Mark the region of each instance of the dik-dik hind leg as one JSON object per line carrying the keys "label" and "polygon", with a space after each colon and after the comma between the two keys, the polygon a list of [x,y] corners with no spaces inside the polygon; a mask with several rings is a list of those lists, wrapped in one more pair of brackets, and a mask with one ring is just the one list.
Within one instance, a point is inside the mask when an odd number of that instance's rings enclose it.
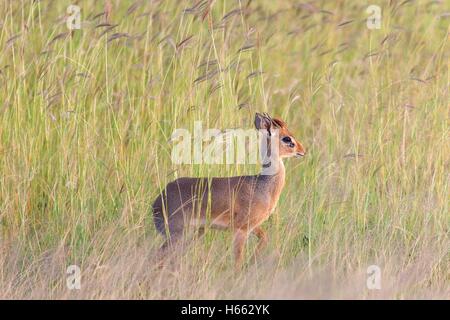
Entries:
{"label": "dik-dik hind leg", "polygon": [[158,250],[157,255],[158,267],[162,267],[167,260],[171,255],[172,253],[176,252],[181,243],[182,237],[183,236],[182,232],[173,232],[165,241]]}
{"label": "dik-dik hind leg", "polygon": [[171,234],[170,238],[166,238],[165,242],[162,244],[159,250],[160,253],[163,254],[167,255],[168,254],[175,249],[175,248],[179,243],[182,237],[182,234],[180,233],[174,233],[172,234]]}
{"label": "dik-dik hind leg", "polygon": [[204,226],[200,226],[197,231],[196,234],[197,239],[198,239],[202,238],[205,234],[206,230],[205,232],[205,228]]}

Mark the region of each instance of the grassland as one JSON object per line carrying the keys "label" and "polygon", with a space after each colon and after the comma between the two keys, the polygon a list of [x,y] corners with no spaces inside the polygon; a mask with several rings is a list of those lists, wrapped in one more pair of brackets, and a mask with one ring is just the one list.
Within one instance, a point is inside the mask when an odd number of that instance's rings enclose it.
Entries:
{"label": "grassland", "polygon": [[[0,298],[163,298],[450,298],[449,129],[449,1],[314,1],[311,5],[293,1],[214,1],[211,5],[189,1],[112,1],[105,7],[102,1],[0,1]],[[167,269],[157,270],[152,259],[162,240],[153,227],[150,205],[164,184],[179,176],[224,176],[254,173],[259,169],[253,165],[172,165],[170,134],[177,128],[191,128],[197,119],[210,128],[251,128],[255,111],[282,117],[309,152],[306,158],[286,161],[287,183],[275,213],[264,226],[270,235],[269,245],[258,262],[248,261],[240,273],[233,271],[230,234],[210,230],[203,239],[195,242]],[[81,7],[81,29],[69,31],[66,25],[66,9],[71,3]],[[67,290],[66,267],[78,264],[82,273],[81,290]],[[367,267],[371,265],[381,267],[381,290],[366,289]],[[368,29],[366,8],[373,4],[381,6],[381,29]],[[256,245],[251,240],[247,249],[250,254]]]}

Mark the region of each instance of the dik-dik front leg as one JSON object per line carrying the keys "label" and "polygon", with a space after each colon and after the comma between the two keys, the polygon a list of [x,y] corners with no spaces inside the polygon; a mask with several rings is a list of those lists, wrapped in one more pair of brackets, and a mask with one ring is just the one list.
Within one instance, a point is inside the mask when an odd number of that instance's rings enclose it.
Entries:
{"label": "dik-dik front leg", "polygon": [[240,269],[242,266],[244,255],[244,250],[246,242],[248,238],[248,230],[236,229],[234,232],[234,236],[233,243],[234,247],[235,269]]}
{"label": "dik-dik front leg", "polygon": [[[247,230],[237,229],[234,233],[234,246],[235,266],[237,269],[241,268],[243,262],[245,245],[247,241],[249,233]],[[252,230],[252,233],[256,235],[258,239],[258,243],[254,255],[253,253],[253,258],[256,258],[267,245],[268,241],[267,234],[259,225]]]}
{"label": "dik-dik front leg", "polygon": [[267,233],[259,226],[258,226],[254,228],[252,232],[256,235],[258,239],[258,243],[254,254],[253,257],[256,258],[267,245],[268,241]]}

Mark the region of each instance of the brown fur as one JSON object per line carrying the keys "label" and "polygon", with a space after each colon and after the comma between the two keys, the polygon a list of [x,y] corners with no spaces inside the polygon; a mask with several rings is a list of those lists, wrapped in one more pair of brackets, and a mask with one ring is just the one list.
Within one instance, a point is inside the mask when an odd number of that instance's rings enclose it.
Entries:
{"label": "brown fur", "polygon": [[[214,228],[225,229],[231,229],[234,234],[234,252],[237,268],[241,265],[243,258],[243,250],[249,234],[254,233],[259,239],[257,253],[267,244],[267,235],[260,226],[271,214],[277,203],[285,182],[285,170],[281,158],[296,156],[303,156],[305,152],[303,146],[291,134],[282,120],[270,118],[267,114],[262,115],[257,113],[255,117],[255,125],[257,129],[264,129],[269,132],[275,129],[279,129],[279,156],[276,173],[272,175],[258,175],[230,177],[198,178],[180,178],[167,184],[166,188],[153,203],[153,212],[155,225],[158,231],[166,237],[166,241],[161,249],[163,253],[173,244],[180,240],[186,226],[194,226],[200,228],[207,224]],[[288,135],[292,141],[291,147],[280,140]]]}

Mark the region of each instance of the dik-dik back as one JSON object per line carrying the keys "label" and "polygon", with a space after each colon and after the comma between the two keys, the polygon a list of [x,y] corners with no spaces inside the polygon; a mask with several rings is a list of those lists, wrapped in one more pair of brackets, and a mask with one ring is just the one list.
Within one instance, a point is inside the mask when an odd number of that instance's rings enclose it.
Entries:
{"label": "dik-dik back", "polygon": [[[158,196],[153,205],[154,219],[157,230],[166,235],[167,230],[171,235],[182,231],[186,225],[200,226],[209,222],[212,227],[223,228],[233,226],[241,228],[255,220],[266,218],[262,216],[265,208],[270,207],[276,192],[272,189],[277,186],[269,180],[275,180],[273,176],[242,176],[222,178],[180,178],[167,185],[162,195]],[[209,216],[207,217],[208,199],[211,199],[210,204]],[[164,210],[168,213],[166,220],[163,214]]]}
{"label": "dik-dik back", "polygon": [[207,224],[214,228],[225,229],[230,228],[234,231],[235,252],[237,265],[241,263],[243,246],[249,234],[254,232],[260,240],[260,247],[265,244],[267,236],[259,226],[267,219],[276,205],[285,182],[285,172],[282,158],[296,156],[303,156],[305,152],[303,146],[291,134],[283,121],[271,118],[267,115],[255,114],[255,125],[258,130],[263,130],[264,134],[272,137],[276,133],[276,140],[270,140],[277,146],[269,146],[272,151],[278,150],[274,158],[272,154],[271,173],[264,172],[264,167],[261,174],[246,176],[203,178],[180,178],[169,183],[153,204],[154,223],[158,231],[166,237],[166,243],[162,246],[163,251],[167,250],[169,244],[177,242],[181,237],[186,226],[201,227]]}

